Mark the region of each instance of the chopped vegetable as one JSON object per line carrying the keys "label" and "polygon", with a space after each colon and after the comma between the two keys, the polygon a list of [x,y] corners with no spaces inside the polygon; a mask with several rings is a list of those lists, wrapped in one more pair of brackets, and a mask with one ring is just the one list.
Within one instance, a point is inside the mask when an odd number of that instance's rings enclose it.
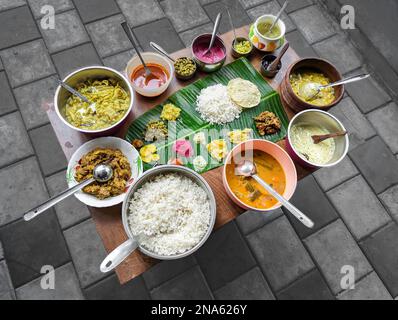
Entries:
{"label": "chopped vegetable", "polygon": [[142,140],[138,139],[134,139],[132,143],[133,146],[137,149],[139,149],[143,147],[144,143]]}
{"label": "chopped vegetable", "polygon": [[281,127],[281,123],[279,118],[273,113],[268,111],[265,111],[258,115],[254,120],[258,131],[261,136],[274,134],[280,131]]}
{"label": "chopped vegetable", "polygon": [[245,54],[249,53],[252,47],[251,48],[251,44],[248,40],[244,40],[242,41],[237,42],[234,44],[234,48],[236,51],[237,52],[241,54]]}
{"label": "chopped vegetable", "polygon": [[176,73],[182,76],[186,76],[185,77],[192,75],[196,70],[196,65],[194,61],[190,58],[186,57],[182,57],[182,58],[177,59],[174,65]]}
{"label": "chopped vegetable", "polygon": [[169,121],[175,121],[179,118],[181,110],[180,108],[171,103],[169,103],[165,105],[164,104],[163,109],[161,115],[161,119]]}
{"label": "chopped vegetable", "polygon": [[225,140],[221,139],[222,140],[215,140],[210,143],[207,145],[207,149],[211,156],[215,159],[220,162],[225,158],[228,153],[227,145]]}
{"label": "chopped vegetable", "polygon": [[149,163],[157,161],[159,161],[160,158],[158,154],[157,153],[157,147],[153,144],[148,144],[150,145],[143,146],[140,150],[140,155],[142,159],[145,163]]}
{"label": "chopped vegetable", "polygon": [[234,144],[238,144],[251,139],[252,135],[252,129],[248,128],[247,128],[243,130],[235,130],[228,133],[228,135],[230,142]]}
{"label": "chopped vegetable", "polygon": [[186,140],[176,140],[172,148],[173,152],[174,152],[183,157],[188,158],[192,156],[193,154],[193,148],[190,142]]}
{"label": "chopped vegetable", "polygon": [[194,135],[193,140],[195,144],[205,144],[206,142],[206,137],[204,133],[203,132],[199,132]]}
{"label": "chopped vegetable", "polygon": [[147,125],[146,130],[144,134],[145,141],[152,142],[156,140],[162,140],[166,139],[168,134],[168,130],[164,122],[160,120],[156,121],[150,121]]}
{"label": "chopped vegetable", "polygon": [[193,164],[195,171],[199,172],[203,171],[206,167],[207,166],[207,162],[205,158],[202,156],[198,156],[194,158],[193,163]]}

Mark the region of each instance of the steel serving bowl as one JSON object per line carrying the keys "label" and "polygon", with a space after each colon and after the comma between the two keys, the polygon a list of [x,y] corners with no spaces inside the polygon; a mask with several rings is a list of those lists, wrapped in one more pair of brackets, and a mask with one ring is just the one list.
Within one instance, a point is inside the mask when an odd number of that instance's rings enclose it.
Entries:
{"label": "steel serving bowl", "polygon": [[291,130],[293,126],[300,124],[314,124],[322,127],[332,133],[346,130],[342,123],[335,117],[327,112],[320,110],[310,109],[297,114],[291,121],[288,128],[288,132],[286,142],[286,149],[293,160],[302,166],[309,168],[322,168],[335,166],[341,162],[345,157],[349,149],[349,139],[348,135],[341,137],[334,138],[336,147],[333,157],[328,163],[323,165],[310,162],[301,154],[295,149],[291,141]]}
{"label": "steel serving bowl", "polygon": [[100,66],[89,66],[77,70],[71,73],[64,78],[63,81],[74,89],[77,85],[77,84],[91,79],[96,80],[107,79],[111,78],[117,80],[122,87],[128,94],[130,98],[130,103],[128,109],[123,117],[116,123],[106,128],[95,130],[89,130],[75,127],[66,120],[65,112],[62,109],[66,104],[67,99],[72,95],[67,90],[60,86],[56,90],[54,98],[54,102],[55,110],[59,118],[69,127],[80,132],[97,136],[102,136],[109,135],[118,131],[127,118],[132,109],[134,100],[134,95],[133,90],[129,82],[121,73],[111,68]]}
{"label": "steel serving bowl", "polygon": [[224,53],[224,57],[219,61],[215,63],[210,63],[204,62],[197,57],[195,53],[195,49],[198,44],[204,42],[208,44],[210,43],[211,37],[212,36],[210,33],[206,33],[198,36],[193,40],[191,47],[192,52],[192,56],[196,63],[199,69],[204,72],[209,73],[214,72],[220,69],[226,61],[227,51],[224,41],[217,35],[216,35],[215,39],[213,47],[217,45],[221,47]]}
{"label": "steel serving bowl", "polygon": [[[216,201],[212,189],[201,175],[190,169],[182,166],[170,165],[164,165],[153,168],[147,171],[137,179],[129,189],[123,202],[122,211],[122,218],[124,229],[129,239],[118,247],[106,257],[102,263],[100,268],[102,272],[107,272],[112,270],[126,258],[131,253],[138,248],[141,252],[150,257],[160,260],[174,260],[183,258],[190,255],[199,249],[206,241],[212,232],[215,223],[216,215]],[[130,200],[135,192],[139,189],[147,182],[160,174],[175,173],[183,175],[189,178],[200,186],[206,192],[210,205],[210,219],[209,226],[205,234],[197,244],[188,251],[178,254],[167,256],[157,254],[148,250],[139,244],[132,233],[128,221]]]}

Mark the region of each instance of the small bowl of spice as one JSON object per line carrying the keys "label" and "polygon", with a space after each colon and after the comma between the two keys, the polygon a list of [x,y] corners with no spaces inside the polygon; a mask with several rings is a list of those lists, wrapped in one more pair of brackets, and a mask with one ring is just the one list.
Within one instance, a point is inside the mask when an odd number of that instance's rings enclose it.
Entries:
{"label": "small bowl of spice", "polygon": [[232,43],[232,48],[231,53],[234,58],[247,57],[252,52],[253,48],[253,44],[247,39],[243,37],[237,37]]}
{"label": "small bowl of spice", "polygon": [[188,80],[192,78],[195,75],[197,68],[195,61],[191,58],[187,57],[181,57],[176,60],[175,59],[174,65],[176,77],[181,80]]}

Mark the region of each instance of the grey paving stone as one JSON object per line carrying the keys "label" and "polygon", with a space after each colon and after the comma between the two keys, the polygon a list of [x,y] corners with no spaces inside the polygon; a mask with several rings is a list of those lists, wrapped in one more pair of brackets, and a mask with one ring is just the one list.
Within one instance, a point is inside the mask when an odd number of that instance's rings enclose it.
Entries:
{"label": "grey paving stone", "polygon": [[42,34],[45,42],[50,53],[54,53],[83,43],[89,41],[89,37],[76,11],[72,10],[66,12],[55,15],[56,27],[53,29],[41,29]]}
{"label": "grey paving stone", "polygon": [[164,0],[160,2],[160,3],[166,15],[171,21],[177,32],[179,32],[190,29],[199,25],[209,22],[209,19],[205,12],[197,0]]}
{"label": "grey paving stone", "polygon": [[3,64],[1,60],[1,57],[0,60],[0,70],[3,70],[4,68]]}
{"label": "grey paving stone", "polygon": [[252,211],[248,211],[240,215],[236,220],[237,225],[243,234],[246,235],[262,227],[266,224],[278,218],[283,215],[282,209],[278,209],[268,213],[261,213]]}
{"label": "grey paving stone", "polygon": [[326,59],[336,66],[336,67],[340,73],[345,74],[350,72],[361,67],[362,63],[362,58],[360,54],[347,38],[340,34],[339,34],[320,42],[315,44],[314,47],[315,51],[319,54],[319,56]]}
{"label": "grey paving stone", "polygon": [[[248,13],[253,23],[256,19],[262,15],[267,14],[277,15],[277,14],[281,8],[280,4],[275,0],[274,0],[248,10]],[[281,17],[282,21],[285,23],[286,27],[286,31],[287,33],[292,31],[296,29],[295,25],[286,13],[283,13]]]}
{"label": "grey paving stone", "polygon": [[0,301],[5,300],[15,300],[15,294],[14,290],[8,270],[6,262],[3,260],[4,261],[0,261]]}
{"label": "grey paving stone", "polygon": [[378,133],[385,142],[389,147],[394,154],[398,152],[398,105],[392,102],[386,106],[376,110],[372,112],[367,116],[369,120],[375,128]]}
{"label": "grey paving stone", "polygon": [[394,223],[372,235],[361,243],[361,246],[365,252],[369,260],[372,264],[375,270],[393,297],[398,296],[398,271],[397,267],[398,255],[398,226]]}
{"label": "grey paving stone", "polygon": [[296,281],[286,288],[281,291],[276,295],[278,300],[334,300],[334,297],[320,273],[316,268],[301,278]]}
{"label": "grey paving stone", "polygon": [[[24,6],[10,10],[0,12],[0,20],[2,24],[2,31],[0,34],[0,49],[9,47],[41,37],[39,33],[34,20],[28,7]],[[18,26],[17,28],[14,26]]]}
{"label": "grey paving stone", "polygon": [[1,261],[4,257],[4,251],[0,240],[0,259]]}
{"label": "grey paving stone", "polygon": [[18,300],[80,300],[84,299],[77,276],[72,263],[69,263],[54,270],[55,284],[54,289],[42,289],[41,284],[42,276],[16,289],[16,295]]}
{"label": "grey paving stone", "polygon": [[288,221],[286,217],[282,217],[247,236],[249,244],[256,257],[259,264],[263,272],[274,291],[278,291],[309,271],[314,267],[314,264]]}
{"label": "grey paving stone", "polygon": [[185,46],[188,47],[192,45],[192,42],[194,38],[201,34],[206,33],[211,33],[213,28],[213,24],[211,23],[207,23],[203,25],[183,32],[179,33],[179,35]]}
{"label": "grey paving stone", "polygon": [[0,116],[6,113],[12,112],[13,111],[17,109],[17,107],[9,85],[7,77],[5,72],[3,71],[1,72],[0,73],[0,89],[1,87],[0,96]]}
{"label": "grey paving stone", "polygon": [[83,22],[86,23],[119,13],[120,11],[118,6],[114,0],[74,0],[74,3],[78,11]]}
{"label": "grey paving stone", "polygon": [[17,7],[22,6],[26,4],[26,1],[24,0],[0,0],[0,11],[1,11]]}
{"label": "grey paving stone", "polygon": [[290,17],[303,34],[307,41],[311,44],[318,42],[331,36],[336,33],[336,29],[331,20],[319,7],[314,5],[294,12],[290,14]]}
{"label": "grey paving stone", "polygon": [[398,222],[398,185],[395,186],[390,188],[381,194],[379,196],[382,202],[396,221]]}
{"label": "grey paving stone", "polygon": [[192,268],[173,279],[165,283],[151,291],[151,295],[153,299],[160,300],[212,300],[213,298],[211,293],[206,283],[205,279],[200,271],[200,269],[197,265],[196,267]]}
{"label": "grey paving stone", "polygon": [[43,6],[48,5],[52,6],[54,9],[56,14],[57,13],[63,11],[65,11],[73,8],[73,4],[71,0],[28,0],[29,6],[30,6],[32,11],[35,18],[39,18],[43,16],[41,12]]}
{"label": "grey paving stone", "polygon": [[287,39],[296,52],[300,57],[315,57],[318,55],[317,54],[312,47],[312,46],[308,44],[308,43],[302,35],[298,30],[293,30],[295,31],[290,32],[286,35]]}
{"label": "grey paving stone", "polygon": [[220,0],[204,6],[205,11],[206,11],[210,19],[214,22],[218,13],[221,12],[223,13],[223,18],[221,22],[220,21],[219,32],[221,34],[231,30],[231,28],[227,14],[225,8],[229,10],[234,23],[235,28],[249,24],[251,22],[250,18],[238,0]]}
{"label": "grey paving stone", "polygon": [[147,286],[150,290],[161,285],[163,283],[184,272],[191,268],[196,264],[196,260],[193,256],[189,256],[182,259],[166,261],[160,262],[151,268],[143,274],[143,278]]}
{"label": "grey paving stone", "polygon": [[346,291],[341,294],[337,298],[340,300],[373,300],[371,301],[378,300],[392,300],[392,298],[388,291],[383,284],[375,272],[372,272],[371,274],[362,279],[357,283],[355,285],[355,289]]}
{"label": "grey paving stone", "polygon": [[334,167],[321,169],[313,173],[313,175],[318,183],[324,191],[327,191],[347,180],[359,174],[358,170],[352,162],[349,157],[345,157],[342,162],[335,166]]}
{"label": "grey paving stone", "polygon": [[263,275],[258,267],[256,267],[214,292],[215,298],[219,300],[273,300],[275,299]]}
{"label": "grey paving stone", "polygon": [[[90,217],[90,213],[86,205],[81,202],[75,197],[71,196],[58,204],[54,207],[60,223],[62,230],[76,224]],[[68,188],[65,177],[66,171],[62,171],[46,178],[46,183],[49,190],[50,196],[54,196],[60,193]]]}
{"label": "grey paving stone", "polygon": [[0,134],[1,138],[0,143],[0,167],[4,166],[33,154],[33,150],[31,145],[25,128],[21,117],[18,111],[10,114],[0,117]]}
{"label": "grey paving stone", "polygon": [[355,278],[358,279],[372,271],[372,268],[356,243],[341,220],[337,220],[315,234],[306,239],[305,242],[320,269],[334,294],[336,294],[342,291],[340,283],[342,277],[341,270],[343,266],[349,265],[355,268]]}
{"label": "grey paving stone", "polygon": [[116,0],[123,13],[126,17],[130,25],[134,27],[135,26],[142,25],[149,22],[154,21],[163,17],[164,17],[164,14],[158,3],[158,1],[154,0],[137,0],[133,1],[127,0]]}
{"label": "grey paving stone", "polygon": [[103,62],[105,66],[110,67],[116,70],[120,71],[124,71],[126,68],[128,62],[135,54],[136,53],[134,49],[126,51],[125,51],[109,57],[103,59]]}
{"label": "grey paving stone", "polygon": [[14,93],[25,124],[28,130],[45,124],[49,122],[46,112],[52,105],[53,103],[55,91],[57,86],[55,81],[55,77],[50,77],[37,81],[31,83],[14,89]]}
{"label": "grey paving stone", "polygon": [[116,275],[114,274],[109,277],[102,280],[90,287],[85,290],[85,296],[90,300],[145,300],[150,299],[150,297],[144,282],[141,276],[137,277],[130,281],[125,284],[121,285]]}
{"label": "grey paving stone", "polygon": [[92,219],[89,219],[63,232],[72,257],[81,285],[85,287],[105,277],[105,274],[101,273],[99,266],[103,260],[107,255],[103,245],[94,225]]}
{"label": "grey paving stone", "polygon": [[269,1],[270,0],[240,0],[241,5],[246,9],[253,8],[251,7],[257,6],[265,2]]}
{"label": "grey paving stone", "polygon": [[365,140],[370,138],[376,134],[376,132],[364,115],[361,112],[350,97],[346,97],[336,106],[331,109],[330,113],[337,117],[341,121],[345,127],[349,134],[350,144],[350,150],[355,149],[358,145],[362,144]]}
{"label": "grey paving stone", "polygon": [[378,194],[384,191],[390,187],[398,183],[398,161],[385,144],[380,137],[376,136],[354,150],[350,154],[351,159],[352,159],[374,191]]}
{"label": "grey paving stone", "polygon": [[[367,113],[375,109],[391,100],[391,98],[376,80],[371,76],[370,78],[363,80],[359,83],[353,83],[345,85],[345,87],[350,96],[355,102],[362,112]],[[362,73],[370,73],[363,68],[359,71],[351,72],[352,75]]]}
{"label": "grey paving stone", "polygon": [[55,134],[50,124],[31,130],[29,133],[43,173],[47,176],[66,168],[67,164],[66,158],[59,144]]}
{"label": "grey paving stone", "polygon": [[[210,287],[213,291],[218,289],[226,284],[254,267],[256,263],[246,243],[234,222],[230,222],[212,234],[205,244],[195,254],[197,260]],[[222,272],[220,272],[220,268],[222,268]]]}
{"label": "grey paving stone", "polygon": [[315,224],[314,228],[310,229],[306,227],[285,209],[284,210],[288,218],[298,234],[302,239],[307,237],[336,219],[338,217],[337,213],[311,174],[305,178],[299,181],[296,191],[291,200],[294,205],[308,216]]}
{"label": "grey paving stone", "polygon": [[[24,212],[48,199],[48,194],[45,187],[38,164],[35,158],[30,158],[0,170],[0,181],[2,181],[2,187],[0,191],[0,226],[22,217]],[[29,171],[29,177],[25,174]]]}
{"label": "grey paving stone", "polygon": [[[289,13],[305,7],[310,5],[313,3],[312,0],[295,0],[290,2],[285,11]],[[278,0],[279,4],[282,6],[286,0]]]}
{"label": "grey paving stone", "polygon": [[[389,216],[384,208],[370,188],[362,176],[358,176],[331,190],[327,194],[331,201],[337,209],[340,215],[348,227],[357,239],[361,239],[391,221]],[[355,194],[355,200],[352,198]]]}
{"label": "grey paving stone", "polygon": [[52,56],[55,65],[61,78],[63,78],[71,72],[83,67],[95,65],[103,65],[95,49],[91,43],[87,43],[58,53],[53,55]]}
{"label": "grey paving stone", "polygon": [[11,84],[14,87],[54,74],[55,70],[52,63],[45,46],[42,40],[37,40],[27,43],[1,51],[0,50],[0,55]]}
{"label": "grey paving stone", "polygon": [[85,25],[88,31],[94,44],[97,49],[100,56],[103,57],[109,56],[132,48],[132,46],[128,39],[126,34],[121,26],[121,22],[125,20],[122,15],[118,15],[110,17]]}
{"label": "grey paving stone", "polygon": [[70,261],[70,257],[55,213],[51,209],[27,223],[22,219],[7,225],[0,228],[0,238],[4,247],[5,257],[14,287],[17,288],[39,277],[41,269],[44,265],[49,265],[56,268]]}
{"label": "grey paving stone", "polygon": [[184,45],[168,19],[160,19],[162,20],[155,21],[133,29],[141,47],[145,50],[152,51],[152,50],[148,42],[152,41],[158,44],[170,53],[184,48]]}

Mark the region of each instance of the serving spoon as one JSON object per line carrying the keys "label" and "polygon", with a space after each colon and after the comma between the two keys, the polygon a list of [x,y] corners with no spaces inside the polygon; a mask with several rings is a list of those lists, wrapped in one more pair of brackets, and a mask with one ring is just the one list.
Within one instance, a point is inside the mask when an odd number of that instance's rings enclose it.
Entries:
{"label": "serving spoon", "polygon": [[287,2],[286,0],[282,7],[280,11],[278,13],[274,21],[266,33],[267,34],[272,31],[275,26],[278,22],[279,21],[282,14],[286,8],[288,4],[288,0]]}
{"label": "serving spoon", "polygon": [[170,60],[174,63],[177,61],[169,55],[169,53],[159,45],[153,42],[150,42],[150,46],[156,51],[164,56]]}
{"label": "serving spoon", "polygon": [[206,55],[210,53],[210,51],[213,46],[217,32],[218,30],[222,15],[221,13],[218,13],[214,26],[210,43],[208,48],[204,53],[203,55]]}
{"label": "serving spoon", "polygon": [[357,75],[345,78],[336,82],[326,85],[321,85],[313,82],[307,83],[303,85],[299,88],[300,95],[305,99],[309,101],[314,99],[320,92],[322,90],[328,88],[337,86],[354,82],[366,79],[371,75],[369,74],[360,74],[362,75]]}
{"label": "serving spoon", "polygon": [[235,174],[239,176],[252,177],[256,181],[270,194],[275,198],[287,209],[304,225],[309,228],[313,228],[315,223],[310,219],[285,198],[277,192],[261,178],[257,174],[257,170],[256,165],[252,162],[248,160],[244,160],[236,166],[235,170]]}
{"label": "serving spoon", "polygon": [[52,207],[56,204],[90,184],[96,181],[102,183],[109,181],[113,176],[113,169],[109,165],[105,164],[99,164],[94,168],[93,173],[93,177],[82,182],[62,192],[58,195],[51,198],[37,207],[32,209],[25,213],[23,217],[25,221],[29,221],[48,209]]}
{"label": "serving spoon", "polygon": [[348,132],[346,131],[341,131],[339,132],[322,135],[313,135],[312,137],[314,144],[318,144],[324,141],[329,139],[338,137],[347,135]]}
{"label": "serving spoon", "polygon": [[282,58],[290,46],[289,42],[286,42],[286,43],[280,51],[278,55],[274,61],[269,65],[267,70],[271,72],[276,70]]}
{"label": "serving spoon", "polygon": [[144,60],[137,45],[136,44],[130,27],[126,21],[125,21],[121,23],[121,25],[134,48],[139,58],[140,59],[145,71],[145,84],[147,85],[150,81],[155,79],[159,79],[159,77],[157,76],[149,69]]}
{"label": "serving spoon", "polygon": [[81,100],[84,102],[88,103],[90,108],[94,111],[92,112],[96,112],[95,103],[91,102],[88,98],[73,88],[64,82],[59,79],[56,79],[57,83],[62,87],[72,94],[76,96]]}

